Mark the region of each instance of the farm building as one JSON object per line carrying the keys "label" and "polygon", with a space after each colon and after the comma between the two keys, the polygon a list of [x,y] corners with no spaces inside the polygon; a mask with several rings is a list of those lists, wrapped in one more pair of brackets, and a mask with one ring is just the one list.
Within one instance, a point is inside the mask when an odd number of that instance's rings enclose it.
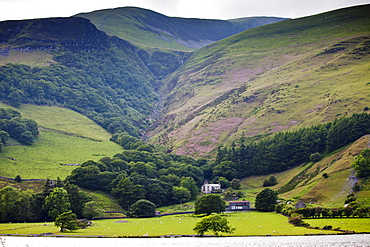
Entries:
{"label": "farm building", "polygon": [[201,188],[202,193],[208,194],[211,193],[217,193],[221,191],[221,187],[220,183],[216,184],[209,184],[208,181],[205,181]]}
{"label": "farm building", "polygon": [[296,203],[295,208],[297,209],[302,208],[306,208],[306,204],[302,201],[298,201],[300,202]]}
{"label": "farm building", "polygon": [[249,210],[250,208],[250,202],[248,201],[231,201],[230,200],[229,205],[226,206],[226,211],[234,211],[245,210]]}

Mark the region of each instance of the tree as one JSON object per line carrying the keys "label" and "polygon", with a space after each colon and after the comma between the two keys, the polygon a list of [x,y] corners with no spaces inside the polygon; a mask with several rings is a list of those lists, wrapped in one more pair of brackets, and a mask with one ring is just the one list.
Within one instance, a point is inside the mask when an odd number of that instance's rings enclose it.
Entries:
{"label": "tree", "polygon": [[302,220],[303,216],[301,214],[293,213],[289,218],[289,223],[293,224],[295,226],[307,226],[309,225]]}
{"label": "tree", "polygon": [[83,213],[84,209],[86,203],[92,200],[93,199],[84,192],[79,190],[77,186],[68,182],[64,185],[64,189],[68,192],[69,202],[71,206],[70,208],[72,212],[76,214],[78,218],[79,218],[83,217]]}
{"label": "tree", "polygon": [[182,178],[181,179],[181,186],[189,190],[189,191],[191,195],[191,199],[194,200],[196,199],[199,193],[199,189],[195,181],[192,177],[184,177]]}
{"label": "tree", "polygon": [[230,181],[228,180],[224,177],[219,177],[217,181],[219,184],[220,182],[221,188],[229,188],[230,186]]}
{"label": "tree", "polygon": [[0,190],[0,222],[23,222],[29,218],[30,208],[30,195],[26,192],[22,192],[10,186],[6,186]]}
{"label": "tree", "polygon": [[113,182],[117,181],[116,182],[116,184],[112,189],[111,193],[118,199],[118,203],[126,210],[136,201],[145,197],[145,192],[142,185],[134,185],[128,177],[124,176],[124,174],[120,174]]}
{"label": "tree", "polygon": [[72,213],[72,211],[67,211],[57,216],[55,220],[55,226],[60,227],[62,232],[66,229],[71,230],[75,230],[79,228],[76,214]]}
{"label": "tree", "polygon": [[55,220],[57,216],[61,214],[70,210],[71,205],[70,205],[68,192],[65,189],[61,188],[54,188],[52,192],[45,198],[43,208],[47,213],[51,220]]}
{"label": "tree", "polygon": [[191,197],[189,190],[181,186],[173,186],[172,189],[173,198],[176,204],[177,203],[183,203],[189,201]]}
{"label": "tree", "polygon": [[222,200],[221,196],[213,194],[209,194],[202,197],[198,199],[195,203],[195,214],[205,214],[209,215],[212,213],[220,213],[225,211],[225,202]]}
{"label": "tree", "polygon": [[21,183],[22,179],[20,175],[17,175],[14,180],[19,183],[20,181]]}
{"label": "tree", "polygon": [[258,211],[273,211],[277,202],[278,196],[277,192],[274,191],[268,188],[265,188],[265,189],[258,194],[257,194],[256,198],[255,207]]}
{"label": "tree", "polygon": [[233,189],[237,189],[237,190],[241,187],[240,180],[235,178],[231,181],[231,186]]}
{"label": "tree", "polygon": [[223,161],[218,165],[216,165],[213,169],[213,175],[214,177],[218,176],[222,176],[226,178],[227,180],[231,180],[236,177],[237,177],[237,171],[233,162],[229,161]]}
{"label": "tree", "polygon": [[275,176],[271,175],[269,178],[269,179],[264,180],[263,185],[264,187],[276,185],[277,184],[277,180]]}
{"label": "tree", "polygon": [[6,144],[10,137],[8,133],[4,131],[0,130],[0,138],[2,143],[5,144]]}
{"label": "tree", "polygon": [[322,159],[322,155],[318,152],[314,153],[313,152],[310,156],[310,161],[315,162],[317,162],[321,160]]}
{"label": "tree", "polygon": [[220,232],[229,233],[229,234],[235,231],[235,228],[234,228],[230,226],[228,221],[225,217],[221,217],[221,216],[217,214],[218,215],[211,215],[203,217],[200,221],[196,223],[195,227],[193,229],[197,234],[204,235],[204,233],[208,231],[212,231],[214,235],[218,236]]}
{"label": "tree", "polygon": [[130,207],[130,210],[128,215],[131,217],[140,218],[154,217],[155,215],[155,204],[145,199],[141,199],[136,202]]}
{"label": "tree", "polygon": [[84,206],[83,212],[83,216],[89,219],[100,217],[103,214],[104,210],[99,207],[95,201],[88,201]]}
{"label": "tree", "polygon": [[366,177],[370,175],[370,149],[364,149],[356,158],[352,163],[351,165],[353,166],[359,177]]}

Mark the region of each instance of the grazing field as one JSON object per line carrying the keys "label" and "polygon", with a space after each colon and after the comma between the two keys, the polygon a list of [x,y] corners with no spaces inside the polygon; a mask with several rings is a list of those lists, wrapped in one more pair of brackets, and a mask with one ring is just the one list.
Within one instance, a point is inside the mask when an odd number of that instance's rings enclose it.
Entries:
{"label": "grazing field", "polygon": [[[68,235],[75,236],[82,235],[105,236],[113,237],[124,236],[144,236],[181,235],[191,235],[195,234],[193,230],[195,225],[201,218],[190,215],[178,215],[174,216],[167,216],[152,218],[139,219],[127,218],[119,219],[99,220],[93,221],[93,226],[88,228],[60,233],[58,228],[54,227],[53,223],[11,223],[0,224],[0,234],[31,234],[52,233],[58,235]],[[228,236],[238,236],[293,235],[318,234],[334,234],[339,233],[334,231],[327,231],[315,229],[309,229],[301,227],[295,227],[288,223],[287,218],[279,214],[273,213],[247,212],[240,212],[238,213],[231,213],[226,216],[231,225],[236,228],[236,231]],[[210,231],[204,234],[212,234]]]}
{"label": "grazing field", "polygon": [[303,220],[311,225],[309,226],[322,228],[325,226],[332,226],[332,229],[338,229],[343,230],[354,231],[357,233],[369,233],[370,231],[370,219],[368,218],[331,218],[329,219],[305,219]]}
{"label": "grazing field", "polygon": [[[73,111],[64,108],[43,106],[23,105],[19,108],[13,108],[21,113],[23,117],[33,119],[39,124],[40,136],[34,144],[30,145],[21,145],[11,142],[11,145],[5,146],[0,154],[0,175],[12,178],[19,175],[24,179],[55,179],[59,177],[62,179],[69,175],[72,170],[77,167],[72,164],[80,164],[88,160],[98,160],[105,156],[112,156],[122,151],[122,147],[108,140],[111,135],[102,128],[89,119]],[[8,106],[0,104],[0,107],[8,107]]]}

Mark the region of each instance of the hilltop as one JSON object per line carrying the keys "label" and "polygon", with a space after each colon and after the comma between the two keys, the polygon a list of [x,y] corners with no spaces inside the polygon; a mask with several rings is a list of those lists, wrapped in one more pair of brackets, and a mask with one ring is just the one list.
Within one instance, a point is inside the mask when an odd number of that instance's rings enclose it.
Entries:
{"label": "hilltop", "polygon": [[121,7],[123,8],[107,9],[101,10],[75,15],[78,17],[82,17],[90,20],[98,29],[103,31],[110,35],[119,37],[132,43],[140,47],[166,49],[184,51],[191,51],[225,38],[245,30],[259,26],[284,20],[287,18],[269,17],[252,17],[229,20],[218,20],[189,18],[169,17],[151,10],[134,7]]}

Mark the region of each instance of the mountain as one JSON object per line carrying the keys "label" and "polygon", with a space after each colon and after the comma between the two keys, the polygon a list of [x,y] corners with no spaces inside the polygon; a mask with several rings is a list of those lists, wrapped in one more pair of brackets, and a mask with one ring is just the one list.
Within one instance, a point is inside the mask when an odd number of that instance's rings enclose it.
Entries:
{"label": "mountain", "polygon": [[248,29],[284,20],[287,18],[267,17],[253,17],[230,20],[218,20],[189,18],[169,17],[151,10],[133,7],[121,7],[123,8],[108,9],[100,10],[88,13],[82,13],[75,16],[82,17],[90,20],[98,29],[103,31],[110,35],[119,37],[130,42],[135,45],[141,47],[189,51],[199,48],[235,34]]}
{"label": "mountain", "polygon": [[[85,115],[113,133],[121,131],[137,136],[145,132],[150,142],[167,146],[169,151],[199,157],[214,157],[216,147],[222,143],[229,143],[243,136],[256,139],[284,130],[290,130],[330,121],[339,116],[368,111],[369,99],[368,95],[369,29],[368,4],[334,11],[304,18],[283,21],[253,28],[218,41],[190,53],[168,49],[150,49],[140,43],[140,47],[118,37],[108,35],[94,26],[92,21],[79,17],[0,22],[1,51],[0,70],[0,100],[15,106],[24,103],[67,107]],[[210,23],[220,23],[220,30],[224,30],[225,25],[245,23],[246,19],[232,20],[225,22],[167,17],[151,11],[134,8],[121,8],[113,10],[96,11],[87,15],[125,12],[131,21],[123,22],[110,22],[112,27],[134,22],[133,26],[148,30],[154,26],[168,32],[169,24],[182,39],[198,36],[198,40],[216,40],[217,32],[200,32],[196,25],[206,27]],[[193,29],[185,25],[185,21],[194,25]],[[163,20],[161,24],[155,20]],[[133,28],[125,28],[131,32]]]}
{"label": "mountain", "polygon": [[128,42],[116,37],[111,37],[96,28],[89,20],[77,17],[57,18],[0,22],[0,50],[1,56],[0,65],[0,99],[14,106],[24,103],[44,105],[54,105],[69,108],[87,116],[111,132],[124,131],[133,135],[138,135],[140,130],[147,122],[147,118],[153,110],[157,97],[154,88],[155,77],[134,51],[137,49]]}
{"label": "mountain", "polygon": [[164,96],[163,115],[152,127],[148,134],[153,142],[168,146],[178,154],[196,156],[211,157],[217,146],[223,143],[231,143],[243,135],[250,139],[273,134],[279,131],[292,130],[330,121],[337,117],[368,111],[370,103],[369,92],[370,33],[369,4],[329,12],[308,17],[284,21],[251,29],[229,37],[197,50],[192,55],[182,66],[164,80],[160,93]]}

